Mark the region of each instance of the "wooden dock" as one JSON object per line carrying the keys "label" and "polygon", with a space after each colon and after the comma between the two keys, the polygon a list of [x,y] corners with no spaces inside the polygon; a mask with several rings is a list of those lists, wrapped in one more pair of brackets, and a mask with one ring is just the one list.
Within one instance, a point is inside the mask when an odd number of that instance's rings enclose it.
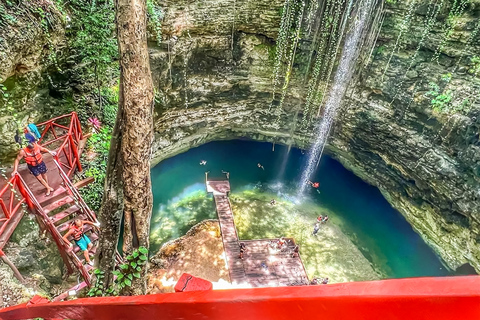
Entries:
{"label": "wooden dock", "polygon": [[[293,255],[293,251],[295,247],[294,239],[287,239],[286,244],[281,248],[277,248],[276,244],[278,239],[249,240],[239,241],[238,234],[234,222],[233,212],[229,201],[228,194],[230,190],[230,185],[228,180],[213,181],[207,179],[206,183],[207,187],[207,192],[213,193],[219,219],[221,231],[231,282],[234,284],[243,284],[254,287],[266,287],[300,285],[305,285],[309,283],[304,266],[299,255]],[[240,256],[240,242],[244,243],[246,249],[243,255],[243,260]]]}

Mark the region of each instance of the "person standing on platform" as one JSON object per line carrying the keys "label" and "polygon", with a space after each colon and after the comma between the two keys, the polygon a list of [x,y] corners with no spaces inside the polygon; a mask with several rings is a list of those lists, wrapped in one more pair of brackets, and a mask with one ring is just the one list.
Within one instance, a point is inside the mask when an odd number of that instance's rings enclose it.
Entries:
{"label": "person standing on platform", "polygon": [[26,163],[29,170],[46,189],[46,196],[49,196],[54,189],[48,184],[48,179],[46,174],[47,168],[42,156],[41,152],[49,153],[55,157],[56,153],[45,148],[32,141],[29,141],[26,147],[21,149],[18,154],[15,160],[12,175],[13,176],[17,173],[19,163],[22,158],[24,158]]}

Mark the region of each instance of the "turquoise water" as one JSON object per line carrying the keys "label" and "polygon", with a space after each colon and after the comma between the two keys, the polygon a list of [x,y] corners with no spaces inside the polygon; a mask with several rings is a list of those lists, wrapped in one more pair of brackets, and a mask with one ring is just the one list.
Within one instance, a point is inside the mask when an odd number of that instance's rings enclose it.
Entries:
{"label": "turquoise water", "polygon": [[[151,228],[152,233],[151,244],[153,253],[165,242],[183,235],[195,224],[205,219],[216,218],[213,200],[205,192],[205,171],[210,171],[210,177],[222,177],[221,170],[229,171],[232,192],[260,185],[284,196],[290,194],[294,195],[305,160],[305,156],[299,149],[292,149],[286,158],[287,147],[276,145],[272,152],[272,144],[236,140],[210,143],[163,161],[152,169],[152,183],[154,198],[154,209]],[[410,226],[399,212],[392,208],[377,189],[367,184],[330,157],[324,156],[312,181],[321,182],[318,191],[310,187],[308,198],[319,206],[319,214],[323,207],[332,213],[331,221],[339,226],[349,237],[378,271],[389,278],[428,276],[443,276],[453,274],[446,269],[433,251]],[[199,164],[202,159],[208,163],[204,166]],[[261,163],[266,170],[257,167],[257,163]]]}

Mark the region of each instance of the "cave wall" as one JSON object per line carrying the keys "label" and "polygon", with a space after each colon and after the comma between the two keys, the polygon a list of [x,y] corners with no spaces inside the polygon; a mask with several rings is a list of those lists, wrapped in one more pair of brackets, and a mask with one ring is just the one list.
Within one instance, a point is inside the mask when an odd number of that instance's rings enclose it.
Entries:
{"label": "cave wall", "polygon": [[[446,2],[433,20],[431,30],[426,34],[426,21],[433,16],[427,0],[421,0],[386,4],[384,20],[368,66],[360,70],[354,85],[350,87],[326,150],[363,179],[378,187],[390,203],[397,208],[453,270],[467,262],[480,271],[480,145],[479,141],[480,107],[478,97],[480,82],[472,68],[471,58],[480,54],[478,37],[472,39],[479,22],[480,1],[470,1],[451,29],[446,28],[446,19],[454,1]],[[300,117],[296,117],[297,110],[302,112],[306,94],[305,72],[302,59],[310,50],[308,39],[301,39],[287,97],[280,115],[271,104],[274,55],[273,49],[281,16],[282,1],[204,1],[200,2],[177,1],[166,3],[162,45],[150,44],[152,70],[159,93],[157,99],[153,164],[193,147],[214,140],[244,137],[256,140],[288,144],[306,148],[311,140],[311,127],[298,131]],[[453,95],[447,111],[435,111],[427,93],[432,82],[438,84],[442,93],[452,89]],[[448,83],[441,79],[451,73]],[[468,108],[461,107],[469,97]]]}
{"label": "cave wall", "polygon": [[0,165],[12,163],[12,159],[16,154],[18,147],[15,143],[14,136],[17,129],[31,122],[37,123],[57,114],[57,110],[62,106],[50,93],[52,86],[52,78],[62,71],[58,68],[58,61],[66,43],[65,33],[66,25],[63,15],[52,1],[41,0],[31,0],[24,6],[13,3],[0,3],[0,83],[5,87],[0,90]]}

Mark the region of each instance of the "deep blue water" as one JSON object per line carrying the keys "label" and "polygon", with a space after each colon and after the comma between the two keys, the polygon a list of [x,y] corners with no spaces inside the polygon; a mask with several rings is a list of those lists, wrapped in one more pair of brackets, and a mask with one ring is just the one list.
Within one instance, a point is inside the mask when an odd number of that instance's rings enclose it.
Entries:
{"label": "deep blue water", "polygon": [[[443,265],[432,249],[428,246],[406,221],[403,216],[386,201],[378,189],[365,183],[335,160],[324,155],[313,180],[320,182],[319,193],[309,187],[310,196],[315,202],[333,212],[337,220],[341,222],[339,226],[346,233],[369,260],[390,278],[428,276],[443,276],[451,274]],[[152,180],[154,199],[153,222],[160,207],[194,190],[204,190],[205,171],[210,171],[210,176],[222,177],[221,170],[229,171],[232,191],[259,182],[268,184],[280,181],[293,192],[298,182],[306,156],[298,149],[292,149],[286,159],[287,147],[276,145],[272,152],[272,144],[247,141],[236,140],[209,143],[169,159],[163,161],[152,169]],[[191,225],[200,221],[188,221],[188,225],[176,225],[177,231],[173,237],[184,234]],[[195,217],[196,220],[216,217],[209,213]],[[152,223],[152,232],[156,228],[161,228],[161,224]],[[207,165],[203,166],[199,165],[200,160],[207,160]],[[259,169],[256,163],[261,163],[266,170]]]}

